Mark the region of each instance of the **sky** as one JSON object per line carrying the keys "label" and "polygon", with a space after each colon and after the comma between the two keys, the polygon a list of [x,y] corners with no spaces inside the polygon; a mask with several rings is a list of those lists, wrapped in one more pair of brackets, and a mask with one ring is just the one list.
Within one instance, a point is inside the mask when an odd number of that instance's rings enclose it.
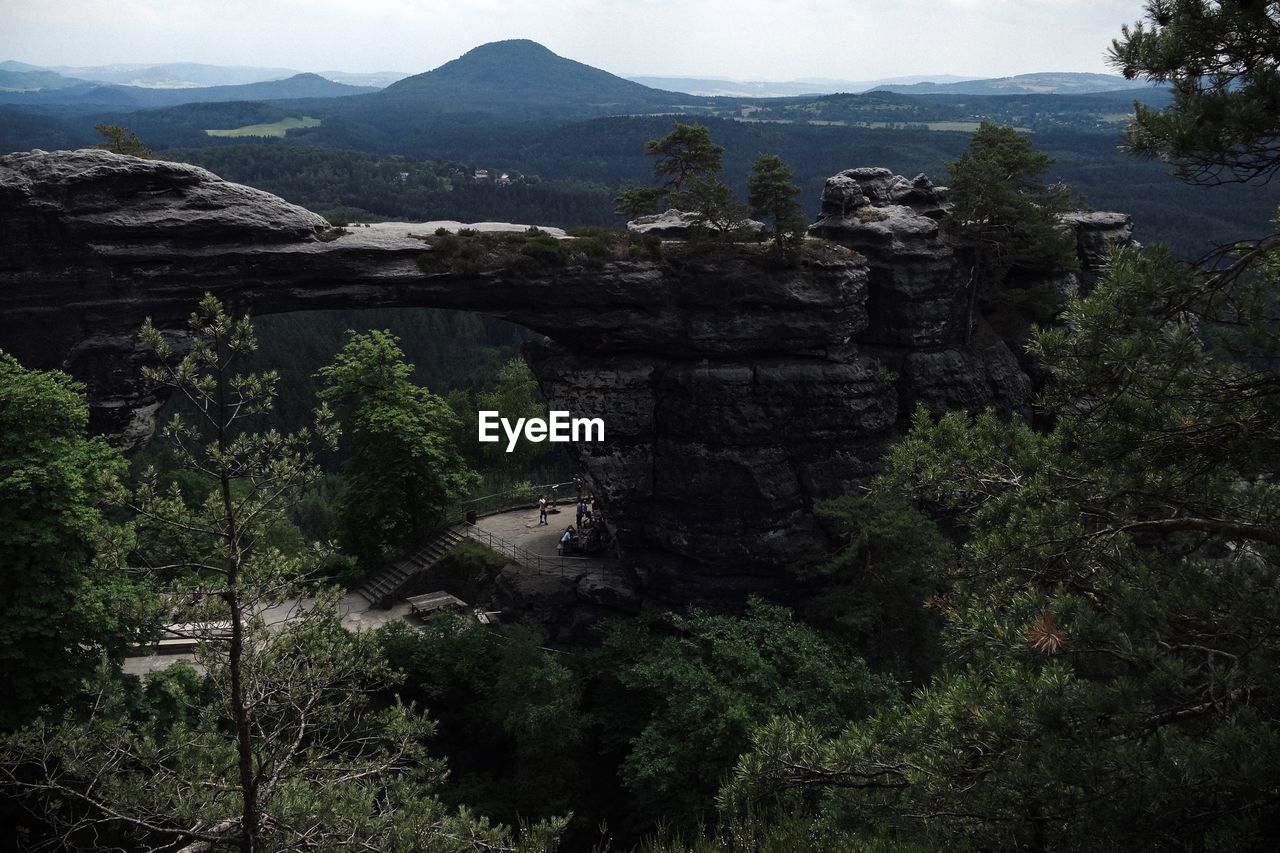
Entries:
{"label": "sky", "polygon": [[511,38],[532,38],[563,56],[622,75],[717,76],[741,80],[779,81],[803,78],[862,80],[917,74],[1000,76],[1037,71],[1107,71],[1104,54],[1121,27],[1142,17],[1143,0],[675,0],[243,0],[0,0],[0,57],[41,65],[92,65],[183,61],[319,70],[424,72],[482,43]]}

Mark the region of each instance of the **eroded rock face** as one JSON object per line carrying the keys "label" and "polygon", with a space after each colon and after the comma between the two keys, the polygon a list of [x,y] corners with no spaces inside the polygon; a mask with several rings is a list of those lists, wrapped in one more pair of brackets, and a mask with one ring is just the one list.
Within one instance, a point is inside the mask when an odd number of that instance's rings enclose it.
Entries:
{"label": "eroded rock face", "polygon": [[[0,346],[31,367],[64,367],[88,384],[94,426],[127,446],[148,436],[160,398],[140,382],[136,331],[148,314],[180,344],[182,324],[201,294],[212,291],[233,309],[258,314],[329,308],[420,306],[474,310],[511,320],[548,336],[525,355],[554,408],[605,418],[606,442],[575,447],[625,552],[630,581],[645,597],[685,602],[768,589],[791,562],[821,555],[827,544],[811,512],[814,501],[839,495],[871,479],[913,407],[1026,410],[1032,382],[1005,340],[981,320],[967,343],[960,327],[960,271],[935,222],[944,194],[921,176],[911,181],[879,169],[851,169],[829,180],[814,233],[838,244],[813,252],[798,269],[777,269],[764,246],[709,251],[665,243],[662,262],[620,261],[598,266],[551,267],[509,262],[470,272],[424,272],[417,259],[429,250],[434,224],[387,223],[343,230],[275,197],[222,181],[202,169],[93,151],[21,154],[0,158]],[[573,579],[573,595],[593,607],[636,606],[612,579]],[[1092,219],[1079,221],[1082,251],[1096,251],[1096,234],[1117,233],[1115,225]]]}
{"label": "eroded rock face", "polygon": [[1113,212],[1075,212],[1062,217],[1063,223],[1075,231],[1077,239],[1077,247],[1083,273],[1089,283],[1095,280],[1105,266],[1111,245],[1134,245],[1133,233],[1134,229],[1131,215]]}
{"label": "eroded rock face", "polygon": [[822,214],[809,233],[856,250],[867,258],[869,273],[868,312],[872,320],[864,341],[894,347],[938,347],[956,339],[960,316],[956,298],[959,272],[952,247],[942,239],[937,221],[930,215],[941,210],[941,195],[923,175],[911,181],[878,167],[846,170],[828,180],[823,192]]}

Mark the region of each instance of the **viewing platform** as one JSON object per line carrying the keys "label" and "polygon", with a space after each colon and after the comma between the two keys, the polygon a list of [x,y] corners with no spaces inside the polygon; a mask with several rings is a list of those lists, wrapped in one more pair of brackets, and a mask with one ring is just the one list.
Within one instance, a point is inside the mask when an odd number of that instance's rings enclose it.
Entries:
{"label": "viewing platform", "polygon": [[[476,520],[458,522],[419,550],[369,577],[361,586],[346,593],[337,603],[341,624],[349,630],[374,629],[401,619],[414,621],[436,608],[423,605],[422,599],[444,595],[460,604],[448,591],[415,596],[398,595],[395,588],[404,585],[448,554],[460,542],[469,538],[510,559],[513,570],[545,580],[556,577],[571,583],[606,570],[616,562],[608,556],[581,556],[560,554],[559,542],[567,526],[577,526],[575,493],[564,498],[570,483],[556,486],[562,497],[557,505],[548,509],[548,524],[539,524],[539,510],[531,493],[551,492],[550,484],[516,492],[506,492],[474,500],[455,510]],[[197,638],[208,636],[207,624],[200,630],[177,630],[192,626],[174,625],[167,628],[163,639],[152,647],[152,654],[136,654],[125,659],[123,671],[136,676],[159,670],[179,660],[194,662],[193,648]],[[268,629],[284,624],[312,599],[291,600],[259,612]]]}

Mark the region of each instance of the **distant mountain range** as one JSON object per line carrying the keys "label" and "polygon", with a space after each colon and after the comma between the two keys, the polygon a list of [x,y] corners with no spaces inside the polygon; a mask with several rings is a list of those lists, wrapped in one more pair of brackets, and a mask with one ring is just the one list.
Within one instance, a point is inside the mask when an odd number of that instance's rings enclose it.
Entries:
{"label": "distant mountain range", "polygon": [[299,73],[284,79],[221,86],[155,88],[105,83],[68,77],[47,70],[21,71],[8,67],[19,63],[2,63],[0,67],[0,103],[23,105],[81,104],[144,108],[164,107],[190,103],[291,100],[313,98],[336,98],[378,92],[379,88],[339,83],[311,73]]}
{"label": "distant mountain range", "polygon": [[564,100],[579,104],[581,114],[605,111],[633,111],[679,102],[684,95],[699,98],[781,98],[876,91],[906,94],[1003,95],[1103,93],[1136,89],[1145,85],[1116,75],[1068,72],[1044,72],[996,78],[980,78],[951,75],[919,75],[859,81],[827,78],[804,78],[788,81],[742,81],[718,77],[636,76],[625,78],[561,57],[529,39],[487,43],[434,70],[410,76],[400,72],[361,73],[330,71],[313,74],[280,67],[222,66],[197,63],[125,64],[98,66],[41,66],[15,61],[0,62],[0,102],[42,104],[93,104],[147,107],[234,100],[279,100],[350,96],[385,89],[391,99],[409,97],[458,108],[483,90],[486,104],[504,106],[523,114],[550,89],[558,89]]}
{"label": "distant mountain range", "polygon": [[721,78],[703,78],[648,76],[627,78],[645,85],[699,96],[752,98],[800,96],[877,91],[910,94],[1022,95],[1029,94],[1090,94],[1131,90],[1143,87],[1143,83],[1116,75],[1076,72],[1043,72],[996,78],[979,78],[950,75],[921,75],[866,81],[813,78],[782,82],[747,82]]}
{"label": "distant mountain range", "polygon": [[1141,80],[1131,80],[1119,75],[1072,72],[1039,72],[1006,77],[949,82],[920,82],[912,84],[891,84],[875,86],[875,90],[907,94],[1006,95],[1065,94],[1093,94],[1134,90],[1153,85]]}
{"label": "distant mountain range", "polygon": [[[387,153],[433,154],[448,149],[464,160],[478,139],[498,128],[608,117],[718,119],[760,125],[803,125],[968,131],[984,119],[1036,131],[1066,129],[1114,134],[1135,100],[1159,106],[1168,91],[1152,88],[1085,93],[1085,89],[1116,85],[1107,75],[1043,74],[996,80],[900,85],[911,94],[898,94],[892,84],[871,92],[779,97],[707,96],[651,87],[560,56],[530,40],[511,40],[484,44],[433,70],[401,79],[383,89],[349,86],[311,73],[246,84],[189,88],[151,88],[82,80],[16,63],[0,63],[0,108],[0,144],[21,148],[54,138],[67,142],[92,140],[94,123],[125,123],[156,149],[212,144],[206,130],[235,130],[266,125],[304,144]],[[999,94],[965,94],[959,87],[995,86]],[[822,89],[842,81],[812,80],[794,82]],[[175,76],[190,76],[180,67]]]}
{"label": "distant mountain range", "polygon": [[940,83],[954,83],[980,79],[955,75],[913,75],[911,76],[886,78],[869,81],[855,81],[827,78],[805,78],[782,82],[758,81],[741,81],[720,77],[630,76],[629,80],[651,87],[700,96],[715,97],[783,97],[843,93],[856,93],[893,85],[908,85],[921,82]]}
{"label": "distant mountain range", "polygon": [[[50,72],[56,77],[71,78],[72,83],[93,82],[145,88],[182,89],[238,85],[288,79],[306,72],[295,69],[274,67],[226,66],[197,63],[125,64],[97,66],[41,66],[15,61],[0,62],[0,71],[17,72]],[[382,88],[409,75],[404,72],[387,71],[373,72],[320,71],[314,73],[331,81],[356,86]],[[9,83],[0,82],[0,89],[9,88]]]}

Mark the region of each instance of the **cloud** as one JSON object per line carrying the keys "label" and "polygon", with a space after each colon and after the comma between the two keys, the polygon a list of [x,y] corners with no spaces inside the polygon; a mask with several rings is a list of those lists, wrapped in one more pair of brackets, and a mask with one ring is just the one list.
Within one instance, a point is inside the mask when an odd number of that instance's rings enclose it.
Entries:
{"label": "cloud", "polygon": [[0,35],[0,56],[41,64],[77,65],[188,60],[222,64],[285,66],[306,69],[427,71],[479,44],[503,38],[533,38],[562,54],[618,73],[699,74],[754,79],[813,77],[864,79],[918,73],[998,75],[1038,70],[1104,70],[1103,54],[1122,24],[1141,17],[1142,0],[787,0],[538,0],[429,0],[111,0],[0,0],[6,27]]}

